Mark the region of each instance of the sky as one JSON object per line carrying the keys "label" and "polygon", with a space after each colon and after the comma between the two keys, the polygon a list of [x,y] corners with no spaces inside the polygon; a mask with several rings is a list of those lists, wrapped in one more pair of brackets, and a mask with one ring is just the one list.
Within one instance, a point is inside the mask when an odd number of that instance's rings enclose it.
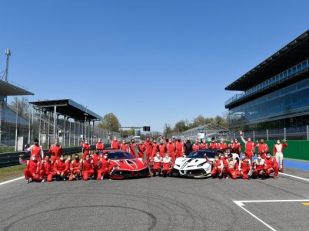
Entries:
{"label": "sky", "polygon": [[29,101],[39,100],[69,98],[85,106],[100,115],[112,112],[119,118],[122,126],[151,126],[152,130],[162,131],[165,123],[173,125],[180,120],[191,120],[200,114],[207,117],[226,114],[224,102],[238,92],[227,92],[224,88],[298,36],[309,29],[309,1],[305,0],[211,0],[65,0],[20,0],[0,1],[0,72],[4,69],[5,61],[4,48],[10,48],[12,52],[9,73],[9,81],[16,83],[35,93],[33,97],[28,97]]}

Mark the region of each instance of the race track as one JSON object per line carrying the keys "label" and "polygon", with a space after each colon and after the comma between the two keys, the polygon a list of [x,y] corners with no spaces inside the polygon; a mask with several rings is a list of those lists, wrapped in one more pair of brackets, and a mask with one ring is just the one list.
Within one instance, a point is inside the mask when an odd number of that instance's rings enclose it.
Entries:
{"label": "race track", "polygon": [[[142,179],[118,181],[104,180],[103,182],[91,181],[40,183],[27,184],[24,180],[20,180],[0,186],[0,230],[27,230],[31,231],[42,230],[128,230],[226,230],[275,230],[306,230],[309,226],[309,207],[305,202],[309,202],[309,181],[282,176],[278,180],[249,180],[213,179],[198,180],[178,178],[163,178],[159,177]],[[244,208],[253,214],[256,218],[252,216],[233,201],[252,201],[243,203]],[[298,172],[301,176],[309,178],[308,172]],[[273,200],[301,200],[299,201],[271,202]],[[267,200],[267,202],[252,202],[255,200]],[[271,228],[267,227],[263,222],[267,223]],[[293,174],[298,174],[294,170]]]}

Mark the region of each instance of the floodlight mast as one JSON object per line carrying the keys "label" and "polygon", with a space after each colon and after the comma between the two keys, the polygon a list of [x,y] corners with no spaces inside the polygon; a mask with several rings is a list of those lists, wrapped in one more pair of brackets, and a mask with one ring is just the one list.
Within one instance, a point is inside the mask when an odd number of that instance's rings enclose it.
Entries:
{"label": "floodlight mast", "polygon": [[8,48],[5,49],[6,61],[6,65],[4,75],[4,79],[7,83],[8,81],[8,77],[9,65],[9,61],[11,54],[11,50]]}
{"label": "floodlight mast", "polygon": [[[4,74],[4,81],[8,82],[8,75],[9,63],[9,59],[11,55],[11,52],[9,48],[6,48],[5,50],[6,60],[6,64]],[[7,98],[6,96],[2,97],[4,98],[0,97],[0,145],[2,142],[2,111],[3,103],[6,103],[7,102]]]}

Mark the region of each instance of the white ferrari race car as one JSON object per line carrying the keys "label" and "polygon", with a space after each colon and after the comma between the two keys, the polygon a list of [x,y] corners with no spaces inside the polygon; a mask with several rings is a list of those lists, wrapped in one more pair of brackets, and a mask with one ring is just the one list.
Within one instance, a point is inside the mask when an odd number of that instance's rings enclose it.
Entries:
{"label": "white ferrari race car", "polygon": [[172,175],[175,176],[191,177],[196,178],[206,178],[211,176],[212,166],[212,162],[213,164],[214,157],[217,153],[217,150],[205,149],[206,150],[201,150],[194,152],[190,153],[187,157],[176,158],[175,164],[173,168]]}

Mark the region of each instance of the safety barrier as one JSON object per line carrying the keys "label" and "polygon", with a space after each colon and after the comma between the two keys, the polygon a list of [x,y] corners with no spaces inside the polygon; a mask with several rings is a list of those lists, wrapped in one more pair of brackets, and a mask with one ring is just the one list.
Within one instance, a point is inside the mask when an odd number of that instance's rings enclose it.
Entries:
{"label": "safety barrier", "polygon": [[[285,150],[284,148],[284,157],[287,158],[302,160],[308,160],[309,162],[309,141],[305,140],[288,140],[288,146]],[[270,149],[270,152],[273,153],[273,149],[274,145],[276,142],[276,140],[270,140],[264,142],[267,143]],[[242,151],[244,152],[245,147],[244,143],[241,142],[242,146]]]}
{"label": "safety barrier", "polygon": [[[288,140],[288,146],[285,150],[284,148],[284,157],[294,159],[305,160],[309,160],[309,141],[303,140]],[[273,151],[272,149],[276,141],[272,140],[274,141],[266,141],[266,142],[271,150],[270,149],[271,153]]]}
{"label": "safety barrier", "polygon": [[[5,167],[13,166],[21,164],[19,162],[19,156],[22,155],[23,155],[23,159],[29,159],[30,157],[30,153],[28,152],[15,152],[13,153],[4,153],[0,154],[0,168]],[[82,148],[80,147],[72,147],[68,148],[63,148],[63,154],[66,155],[71,155],[82,152]],[[91,150],[95,150],[95,145],[91,146]],[[44,150],[44,154],[48,154],[48,150]],[[111,145],[106,145],[104,146],[108,147]]]}
{"label": "safety barrier", "polygon": [[[294,159],[305,160],[309,160],[309,141],[303,140],[288,140],[288,146],[285,150],[284,148],[284,157]],[[270,149],[270,152],[273,153],[273,149],[274,145],[276,142],[276,140],[270,140],[264,142],[267,143]],[[242,142],[243,152],[244,150],[244,145]]]}

